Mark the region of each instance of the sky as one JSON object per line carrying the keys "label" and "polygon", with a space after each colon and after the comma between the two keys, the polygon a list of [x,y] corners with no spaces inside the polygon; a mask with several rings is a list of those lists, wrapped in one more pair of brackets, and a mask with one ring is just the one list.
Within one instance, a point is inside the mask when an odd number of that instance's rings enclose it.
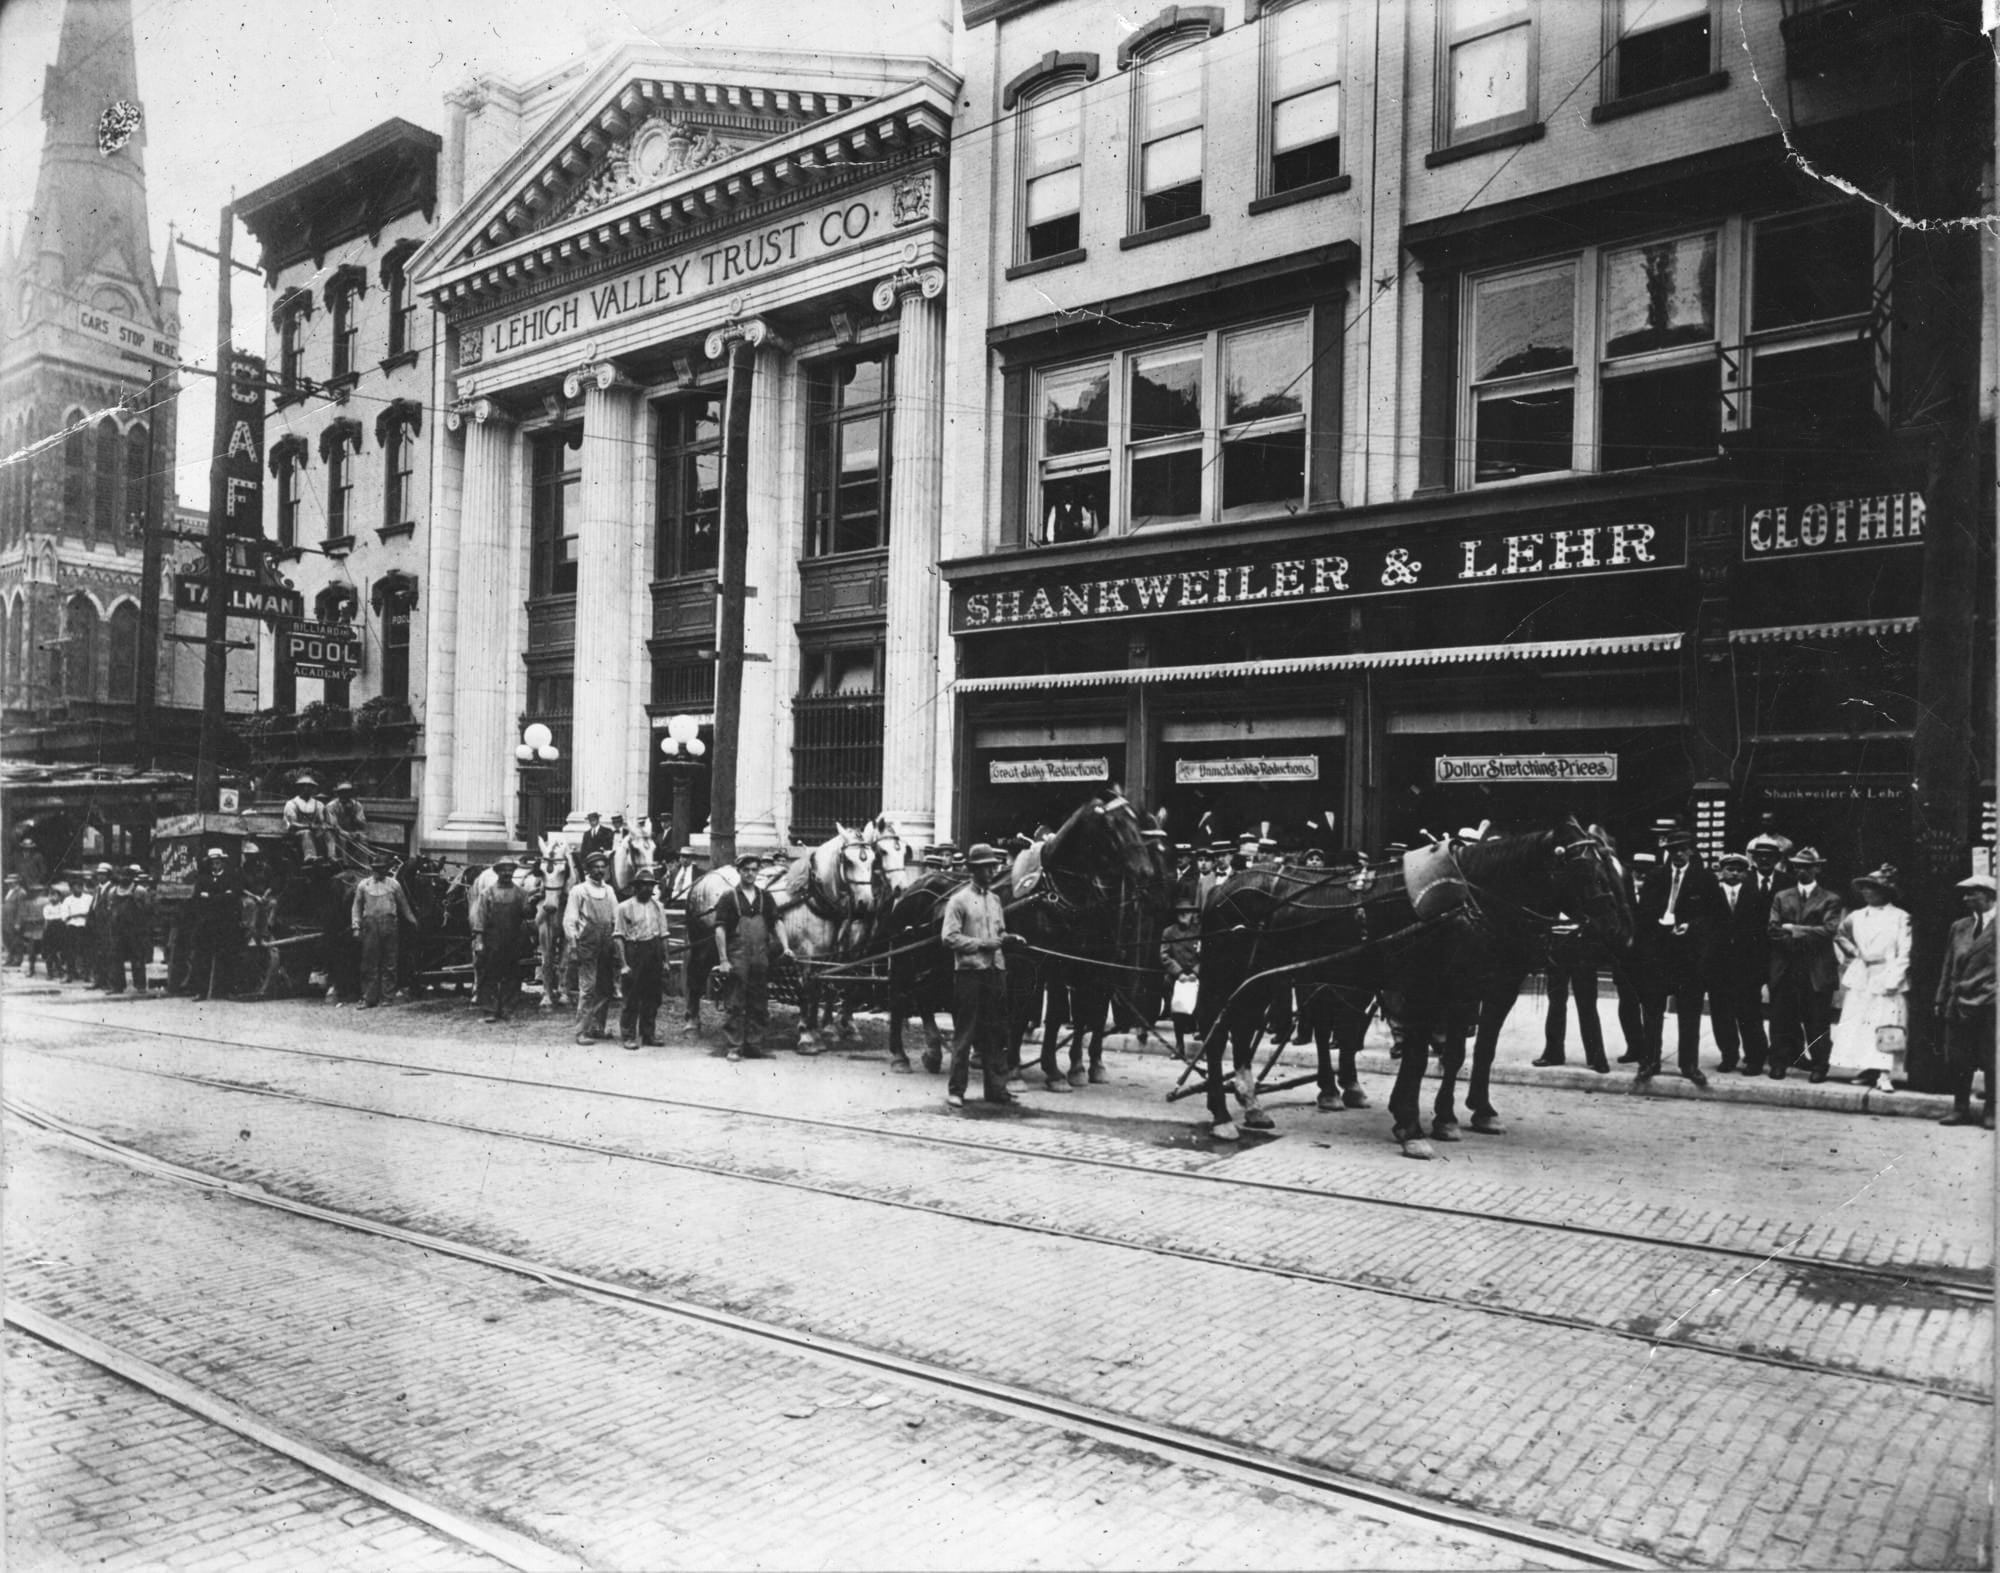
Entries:
{"label": "sky", "polygon": [[[163,266],[171,226],[209,251],[216,247],[221,206],[395,116],[444,134],[444,95],[478,71],[520,81],[633,31],[671,43],[903,52],[929,18],[946,14],[956,0],[641,0],[630,6],[574,0],[130,0],[145,123],[148,205],[156,269]],[[55,61],[62,0],[0,0],[0,219],[18,236],[33,203],[42,134],[40,95],[45,67]],[[183,502],[205,510],[212,407],[210,380],[189,375],[180,400],[176,491]],[[181,247],[182,360],[193,366],[214,366],[218,294],[214,261]],[[238,272],[231,296],[236,344],[264,351],[262,279]],[[257,243],[239,224],[233,242],[237,258],[255,263]]]}

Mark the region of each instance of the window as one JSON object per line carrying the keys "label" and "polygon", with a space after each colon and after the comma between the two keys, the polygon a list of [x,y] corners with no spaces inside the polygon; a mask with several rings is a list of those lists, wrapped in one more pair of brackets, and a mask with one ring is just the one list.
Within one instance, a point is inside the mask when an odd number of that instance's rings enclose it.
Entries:
{"label": "window", "polygon": [[363,288],[361,270],[350,264],[337,270],[328,287],[328,303],[333,319],[332,378],[337,379],[357,374],[360,369],[358,300]]}
{"label": "window", "polygon": [[1761,446],[1813,448],[1836,446],[1876,424],[1875,343],[1870,327],[1877,289],[1878,256],[1874,218],[1868,204],[1859,202],[1763,220],[1751,225],[1750,337],[1746,378],[1749,391],[1747,416]]}
{"label": "window", "polygon": [[[328,585],[314,598],[313,609],[315,620],[324,623],[352,624],[355,620],[359,602],[358,594],[352,585]],[[321,678],[323,702],[329,707],[347,707],[350,702],[351,678]]]}
{"label": "window", "polygon": [[136,604],[122,600],[109,617],[107,651],[108,697],[113,703],[134,701],[137,693],[138,655],[140,614]]}
{"label": "window", "polygon": [[1717,452],[1720,433],[1719,361],[1716,354],[1718,236],[1708,233],[1606,251],[1602,265],[1603,384],[1600,395],[1598,468],[1616,470],[1710,457]]}
{"label": "window", "polygon": [[878,810],[882,791],[883,702],[880,679],[880,647],[871,644],[801,651],[800,693],[793,703],[793,837],[811,842],[833,833],[836,825],[859,823]]}
{"label": "window", "polygon": [[385,433],[383,528],[388,529],[410,522],[414,492],[414,444],[408,427],[399,421],[390,424]]}
{"label": "window", "polygon": [[1263,60],[1268,117],[1266,129],[1269,161],[1266,188],[1270,194],[1282,193],[1336,177],[1340,172],[1342,7],[1337,0],[1295,0],[1265,14],[1263,22]]}
{"label": "window", "polygon": [[133,538],[142,537],[145,529],[150,475],[149,426],[138,423],[125,434],[125,477],[124,498],[127,535]]}
{"label": "window", "polygon": [[1470,360],[1473,395],[1473,442],[1476,481],[1488,481],[1572,468],[1575,397],[1575,261],[1480,280],[1473,286]]}
{"label": "window", "polygon": [[1309,317],[1300,316],[1042,371],[1035,380],[1035,431],[1039,485],[1036,530],[1043,545],[1090,538],[1116,520],[1130,527],[1271,515],[1304,505],[1306,489],[1306,440],[1313,360]]}
{"label": "window", "polygon": [[1184,35],[1138,65],[1135,83],[1138,158],[1134,229],[1142,232],[1198,216],[1203,212],[1203,58],[1198,38]]}
{"label": "window", "polygon": [[417,298],[407,274],[408,261],[420,247],[418,242],[406,239],[393,246],[384,257],[381,266],[381,281],[387,296],[388,325],[387,356],[391,358],[417,352],[416,319]]}
{"label": "window", "polygon": [[299,286],[282,294],[273,309],[273,320],[279,334],[279,399],[284,400],[298,399],[305,391],[302,362],[304,323],[312,314],[311,292]]}
{"label": "window", "polygon": [[809,372],[808,521],[808,555],[814,557],[885,547],[889,528],[890,450],[894,379],[894,354],[883,350],[870,357],[817,364]]}
{"label": "window", "polygon": [[298,545],[299,467],[297,460],[287,459],[280,462],[276,468],[277,494],[277,543],[288,548]]}
{"label": "window", "polygon": [[411,636],[413,619],[412,601],[408,590],[396,589],[383,596],[381,601],[382,659],[380,694],[385,699],[407,702],[409,694]]}
{"label": "window", "polygon": [[95,660],[99,621],[94,605],[87,596],[79,594],[72,597],[66,605],[60,647],[61,693],[68,699],[89,701],[95,697]]}
{"label": "window", "polygon": [[81,534],[86,526],[87,452],[87,438],[83,429],[75,424],[76,416],[73,412],[67,419],[70,423],[63,445],[63,526],[68,531]]}
{"label": "window", "polygon": [[655,558],[656,577],[713,574],[718,569],[722,442],[722,395],[718,390],[677,399],[660,407],[659,500]]}
{"label": "window", "polygon": [[1021,187],[1019,210],[1023,214],[1019,254],[1021,261],[1037,261],[1080,248],[1081,142],[1083,97],[1081,79],[1057,82],[1023,105],[1020,111]]}
{"label": "window", "polygon": [[123,467],[122,442],[115,422],[107,417],[98,423],[95,430],[95,475],[90,534],[95,539],[109,541],[115,536],[120,522],[120,485]]}
{"label": "window", "polygon": [[581,426],[536,435],[532,448],[532,534],[530,595],[536,597],[575,595],[578,575],[576,522],[579,515],[581,480],[580,460]]}
{"label": "window", "polygon": [[350,451],[344,441],[336,441],[326,453],[327,487],[326,540],[346,540],[350,535],[350,509],[353,488]]}
{"label": "window", "polygon": [[1538,111],[1536,80],[1538,66],[1532,0],[1448,0],[1441,14],[1444,28],[1441,145],[1451,146],[1536,123]]}
{"label": "window", "polygon": [[1627,98],[1705,76],[1712,68],[1712,37],[1711,0],[1614,0],[1618,29],[1611,72],[1614,98]]}

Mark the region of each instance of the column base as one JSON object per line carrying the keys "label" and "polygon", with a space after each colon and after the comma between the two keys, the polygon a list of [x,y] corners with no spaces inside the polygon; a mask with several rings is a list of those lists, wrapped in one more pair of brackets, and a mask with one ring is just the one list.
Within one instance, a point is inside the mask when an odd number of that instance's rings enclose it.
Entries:
{"label": "column base", "polygon": [[908,846],[918,851],[935,843],[938,838],[935,817],[930,811],[902,810],[886,810],[884,816],[898,831]]}
{"label": "column base", "polygon": [[451,853],[464,862],[482,862],[516,850],[508,825],[501,821],[480,818],[448,817],[444,823],[424,839],[423,851]]}

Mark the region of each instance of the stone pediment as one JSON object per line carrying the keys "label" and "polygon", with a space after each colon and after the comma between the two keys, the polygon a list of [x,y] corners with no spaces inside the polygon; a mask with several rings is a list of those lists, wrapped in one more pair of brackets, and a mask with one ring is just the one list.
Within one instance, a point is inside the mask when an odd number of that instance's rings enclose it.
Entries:
{"label": "stone pediment", "polygon": [[[414,269],[420,278],[510,251],[516,243],[600,213],[636,208],[649,193],[668,194],[700,183],[705,172],[726,175],[766,147],[809,141],[815,130],[867,116],[870,106],[904,97],[916,86],[940,106],[946,123],[957,79],[934,61],[918,58],[791,53],[765,50],[665,50],[630,44],[573,83],[563,105],[545,117],[522,145],[426,246]],[[476,113],[484,99],[476,92],[470,101]]]}

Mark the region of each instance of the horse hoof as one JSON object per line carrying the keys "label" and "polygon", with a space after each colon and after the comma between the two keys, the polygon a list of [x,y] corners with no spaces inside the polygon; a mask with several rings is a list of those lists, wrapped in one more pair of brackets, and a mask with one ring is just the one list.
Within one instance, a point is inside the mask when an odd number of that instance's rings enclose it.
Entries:
{"label": "horse hoof", "polygon": [[1346,1108],[1366,1108],[1371,1106],[1367,1095],[1364,1090],[1359,1087],[1349,1087],[1342,1090],[1341,1099]]}
{"label": "horse hoof", "polygon": [[934,1053],[927,1053],[922,1056],[922,1064],[925,1071],[931,1075],[940,1074],[942,1067],[941,1055]]}
{"label": "horse hoof", "polygon": [[1045,1089],[1051,1092],[1060,1093],[1067,1093],[1073,1089],[1071,1084],[1065,1079],[1058,1077],[1045,1078]]}
{"label": "horse hoof", "polygon": [[1462,1140],[1459,1125],[1454,1121],[1434,1121],[1431,1127],[1431,1138],[1439,1142],[1456,1142]]}
{"label": "horse hoof", "polygon": [[892,1058],[889,1068],[893,1073],[904,1074],[913,1074],[913,1068],[909,1060],[902,1056]]}
{"label": "horse hoof", "polygon": [[1088,1083],[1093,1084],[1103,1084],[1108,1082],[1109,1078],[1101,1065],[1095,1063],[1088,1068]]}
{"label": "horse hoof", "polygon": [[1073,1088],[1079,1088],[1086,1085],[1088,1079],[1085,1071],[1081,1068],[1073,1068],[1067,1072],[1067,1084]]}
{"label": "horse hoof", "polygon": [[1408,1158],[1420,1160],[1431,1160],[1435,1158],[1435,1152],[1429,1143],[1420,1136],[1402,1140],[1401,1147],[1402,1155]]}
{"label": "horse hoof", "polygon": [[1232,1142],[1239,1139],[1239,1132],[1237,1126],[1232,1122],[1225,1121],[1214,1124],[1212,1134],[1215,1140]]}
{"label": "horse hoof", "polygon": [[1478,1113],[1471,1118],[1470,1127],[1473,1132],[1481,1134],[1494,1135],[1504,1134],[1504,1127],[1493,1113]]}
{"label": "horse hoof", "polygon": [[1274,1120],[1260,1108],[1252,1108],[1246,1112],[1243,1122],[1247,1128],[1260,1130],[1274,1128]]}
{"label": "horse hoof", "polygon": [[818,1044],[802,1039],[795,1047],[795,1052],[801,1056],[808,1057],[813,1057],[823,1052]]}
{"label": "horse hoof", "polygon": [[1317,1097],[1316,1107],[1319,1112],[1339,1112],[1344,1106],[1339,1096],[1334,1094],[1322,1094]]}

